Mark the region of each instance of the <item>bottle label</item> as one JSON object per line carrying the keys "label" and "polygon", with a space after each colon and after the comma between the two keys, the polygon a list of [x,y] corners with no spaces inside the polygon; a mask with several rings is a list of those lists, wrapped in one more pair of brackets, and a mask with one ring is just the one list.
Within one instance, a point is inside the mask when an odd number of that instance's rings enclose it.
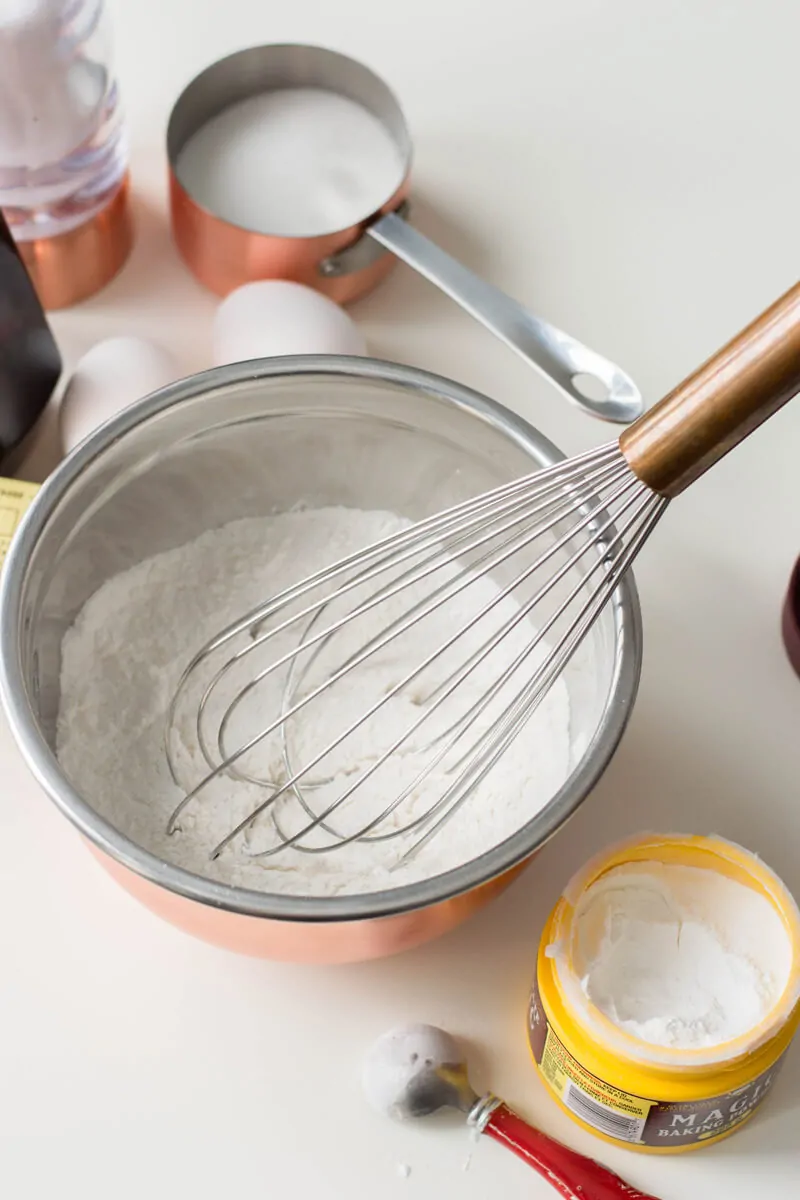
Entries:
{"label": "bottle label", "polygon": [[542,1076],[563,1105],[578,1119],[596,1131],[621,1142],[663,1149],[700,1143],[730,1132],[748,1118],[766,1097],[783,1063],[783,1054],[769,1069],[747,1084],[718,1096],[685,1102],[667,1102],[631,1094],[590,1073],[568,1051],[550,1027],[535,982],[531,994],[528,1024],[530,1047]]}

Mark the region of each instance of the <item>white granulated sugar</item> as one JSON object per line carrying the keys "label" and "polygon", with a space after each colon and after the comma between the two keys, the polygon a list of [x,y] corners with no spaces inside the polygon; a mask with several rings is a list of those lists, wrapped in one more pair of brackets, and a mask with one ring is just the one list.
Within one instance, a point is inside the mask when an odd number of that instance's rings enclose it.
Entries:
{"label": "white granulated sugar", "polygon": [[187,191],[207,209],[242,227],[262,233],[296,237],[317,235],[349,228],[377,211],[397,190],[405,173],[403,158],[391,134],[371,112],[349,98],[320,88],[287,88],[256,95],[230,106],[197,131],[179,154],[175,173]]}
{"label": "white granulated sugar", "polygon": [[791,943],[779,916],[766,898],[750,888],[711,870],[674,864],[630,863],[608,872],[589,888],[576,912],[573,961],[587,998],[620,1028],[646,1042],[676,1048],[699,1048],[721,1044],[747,1032],[763,1020],[786,986],[791,965]]}
{"label": "white granulated sugar", "polygon": [[[245,633],[194,675],[175,713],[174,764],[181,788],[172,779],[164,749],[165,716],[183,671],[196,652],[219,631],[300,578],[405,526],[406,522],[392,513],[329,508],[238,521],[148,560],[108,581],[86,604],[64,639],[57,749],[60,762],[86,800],[136,843],[198,874],[267,892],[324,895],[382,890],[441,873],[470,860],[516,831],[554,796],[570,770],[569,709],[566,685],[559,680],[521,733],[440,833],[412,858],[390,870],[421,834],[421,827],[380,842],[357,841],[325,854],[305,854],[291,847],[270,858],[254,855],[280,843],[274,820],[288,836],[301,830],[309,819],[291,792],[264,811],[249,831],[211,862],[208,853],[231,829],[288,778],[288,769],[308,761],[500,593],[491,578],[474,579],[467,590],[361,663],[289,721],[285,746],[276,732],[237,763],[238,770],[271,786],[221,776],[204,788],[182,813],[178,831],[169,836],[165,827],[176,804],[209,772],[194,731],[198,700],[230,651],[250,647],[267,626]],[[402,828],[425,814],[454,780],[456,763],[498,716],[528,676],[542,647],[515,673],[512,691],[500,691],[469,726],[466,720],[475,702],[530,642],[532,629],[524,619],[460,687],[357,788],[333,822],[339,834],[354,834],[404,791],[402,803],[378,832]],[[317,814],[368,771],[435,700],[436,692],[497,628],[520,612],[512,597],[503,597],[489,616],[384,705],[364,727],[323,760],[306,779],[305,799]],[[234,711],[225,738],[229,753],[278,717],[287,684],[295,701],[458,573],[450,560],[442,572],[378,605],[312,655],[307,652],[291,681],[284,667],[265,678]],[[204,731],[213,750],[221,714],[237,693],[268,663],[298,645],[308,618],[241,659],[209,703]],[[422,783],[417,780],[462,717],[462,738]],[[322,629],[344,611],[333,605],[313,629]],[[327,844],[331,835],[317,828],[306,843]]]}

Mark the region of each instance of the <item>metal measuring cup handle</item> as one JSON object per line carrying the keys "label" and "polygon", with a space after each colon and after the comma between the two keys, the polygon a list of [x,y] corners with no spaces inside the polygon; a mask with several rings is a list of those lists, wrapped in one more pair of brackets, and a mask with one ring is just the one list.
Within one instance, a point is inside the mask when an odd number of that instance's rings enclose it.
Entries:
{"label": "metal measuring cup handle", "polygon": [[[627,424],[643,412],[643,398],[633,380],[616,365],[556,327],[531,313],[507,294],[483,280],[444,251],[400,216],[393,213],[382,217],[366,230],[368,235],[438,287],[554,384],[566,398],[599,419]],[[576,383],[583,375],[598,380],[606,394],[592,399]]]}

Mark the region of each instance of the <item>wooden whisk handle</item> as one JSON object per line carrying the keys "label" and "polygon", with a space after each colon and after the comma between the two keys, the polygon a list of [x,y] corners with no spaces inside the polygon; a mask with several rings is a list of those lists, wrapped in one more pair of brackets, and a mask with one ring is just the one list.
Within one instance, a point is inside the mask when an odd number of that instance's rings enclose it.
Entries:
{"label": "wooden whisk handle", "polygon": [[800,282],[624,432],[619,440],[621,450],[634,473],[653,490],[669,498],[681,492],[800,390]]}

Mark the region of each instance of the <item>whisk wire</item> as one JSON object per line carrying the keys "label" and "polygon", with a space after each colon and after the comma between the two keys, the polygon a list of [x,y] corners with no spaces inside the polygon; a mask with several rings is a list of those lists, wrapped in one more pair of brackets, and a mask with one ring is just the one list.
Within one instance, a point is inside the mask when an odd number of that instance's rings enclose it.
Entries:
{"label": "whisk wire", "polygon": [[[547,634],[594,572],[607,564],[607,556],[592,565],[582,582],[576,585],[545,626],[540,627],[533,638],[495,682],[484,696],[426,748],[430,749],[446,737],[451,738],[380,816],[377,823],[381,822],[405,800],[423,780],[447,755],[465,731],[471,727],[522,664],[544,640]],[[590,622],[606,601],[603,595],[599,607],[591,603],[602,588],[610,595],[617,585],[616,568],[609,568],[605,578],[580,611],[564,636],[569,637],[584,614],[588,609]],[[476,744],[462,754],[458,761],[449,769],[449,773],[460,770],[490,733],[501,732],[507,715],[519,698],[525,698],[528,692],[524,688],[496,721],[492,730],[484,733]],[[639,503],[633,513],[608,544],[609,552],[613,544],[619,543],[641,518],[646,508],[654,505],[654,498],[648,494]],[[301,833],[300,837],[318,826],[339,840],[345,836],[312,811],[304,799],[301,790],[295,785],[295,792],[308,816],[316,820]],[[534,703],[534,709],[553,681],[567,663],[583,635],[583,627],[569,653],[558,660],[555,672]],[[450,794],[449,790],[431,809],[403,827],[403,832],[408,832],[419,825],[427,823]],[[363,829],[361,841],[385,841],[397,836],[397,830],[369,837]],[[540,591],[521,612],[520,619],[524,619],[532,608],[543,597]],[[445,683],[460,684],[467,673],[462,666],[462,671],[453,673]],[[484,643],[472,658],[477,658],[482,650],[482,658],[497,645],[490,640]],[[539,668],[544,672],[555,658],[555,652],[551,652]],[[273,820],[282,839],[286,837],[273,810]],[[321,852],[295,843],[297,848],[306,852]],[[641,533],[632,544],[635,554],[641,541]],[[412,848],[399,862],[405,861],[416,847]],[[440,689],[436,689],[427,699],[432,699]],[[645,537],[651,528],[649,523],[645,528]],[[656,502],[655,506],[660,513],[661,506]],[[287,770],[292,774],[292,769],[287,762]],[[628,561],[629,554],[625,554],[624,562]],[[504,633],[510,632],[511,625]]]}
{"label": "whisk wire", "polygon": [[[525,525],[523,534],[515,533],[499,546],[495,546],[476,562],[471,562],[422,601],[418,602],[342,663],[338,672],[328,676],[326,687],[407,631],[413,624],[465,590],[474,581],[476,565],[484,565],[486,571],[504,563],[518,551],[545,534],[562,520],[574,498],[550,513],[548,522],[530,531],[531,518],[552,508],[554,501],[548,500],[530,510],[526,508],[517,516],[471,544],[472,551],[514,528]],[[225,733],[237,707],[271,674],[288,663],[296,662],[300,653],[313,647],[319,649],[346,625],[452,563],[452,558],[441,555],[443,547],[451,556],[455,544],[447,542],[426,560],[426,570],[411,569],[379,590],[369,599],[272,662],[243,687],[225,713],[219,725],[218,749],[223,759],[228,757],[224,744]],[[252,646],[244,648],[219,671],[207,688],[199,709],[201,717],[213,692],[233,665],[286,627],[282,625],[259,638]],[[341,589],[302,614],[312,613],[310,625],[341,594]],[[623,468],[617,467],[613,473],[607,469],[604,473],[606,484],[624,475]],[[280,717],[283,722],[295,713],[290,710]],[[352,586],[361,586],[363,580],[353,581]],[[505,554],[499,553],[510,546],[514,548]],[[456,539],[457,545],[468,535]],[[316,697],[308,695],[306,703]],[[208,758],[209,766],[217,765]]]}
{"label": "whisk wire", "polygon": [[[221,777],[265,788],[267,793],[210,851],[213,860],[244,833],[250,857],[266,860],[289,848],[315,856],[354,842],[381,842],[417,830],[424,831],[399,860],[407,861],[438,832],[480,783],[523,728],[576,651],[666,504],[632,474],[616,443],[508,484],[388,536],[277,594],[207,641],[184,670],[169,708],[165,741],[170,773],[180,787],[174,746],[179,708],[201,669],[212,667],[194,715],[194,732],[208,772],[185,791],[169,820],[168,833],[175,832],[188,805]],[[289,731],[292,722],[357,668],[410,632],[444,605],[463,596],[481,578],[509,568],[519,553],[534,555],[436,645],[332,738],[296,766]],[[372,719],[459,645],[465,644],[466,656],[414,700],[422,711],[377,751],[336,796],[312,805],[305,791],[335,783],[335,772],[317,769]],[[466,710],[448,720],[445,706],[462,686],[542,604],[590,554],[592,560],[555,608],[531,634]],[[391,758],[406,747],[427,760],[395,795],[347,833],[335,817]],[[305,684],[337,638],[359,619],[410,591],[411,601],[379,631],[325,670],[322,681]],[[233,719],[260,685],[286,668],[278,714],[232,746]],[[303,627],[295,646],[279,650],[226,700],[217,718],[218,701],[235,681],[233,672],[297,625]],[[425,810],[397,823],[397,812],[438,769],[444,790]],[[245,763],[251,752],[277,732],[282,769],[254,770]],[[513,596],[516,609],[473,647],[466,647],[482,622]],[[250,831],[263,813],[270,812],[273,842],[258,850],[250,844]],[[564,620],[599,570],[602,574],[551,650],[545,639]],[[517,600],[518,591],[555,559],[554,568],[525,600]],[[282,813],[291,796],[300,804],[300,826],[289,831]],[[514,681],[541,646],[547,653],[519,687]],[[444,570],[447,576],[418,599],[415,593]],[[438,711],[445,716],[444,726],[432,728],[429,721]],[[421,747],[415,737],[425,726],[432,730]],[[231,647],[222,664],[213,668],[216,654]],[[338,616],[334,606],[350,597],[347,610]],[[242,647],[231,645],[242,635],[250,640]],[[503,701],[506,688],[514,687],[513,696]],[[206,731],[215,719],[213,739]],[[494,717],[490,706],[503,705]]]}
{"label": "whisk wire", "polygon": [[[332,740],[304,766],[261,803],[214,848],[211,857],[216,857],[263,812],[294,787],[301,778],[340,745],[470,629],[485,615],[574,537],[575,533],[597,517],[595,512],[589,512],[575,529],[570,529],[508,585],[502,589],[468,622],[462,626],[389,690],[342,733]],[[478,663],[463,665],[449,686],[353,783],[315,819],[280,845],[259,852],[253,857],[266,858],[297,844],[350,799],[356,789],[372,777],[389,756],[397,751],[474,670]],[[485,645],[478,661],[482,661],[514,627],[526,618],[530,611],[563,577],[593,544],[587,541],[581,545],[536,594]],[[396,799],[376,818],[356,833],[340,841],[344,845],[359,839],[378,825],[398,806]],[[287,712],[287,716],[293,715],[341,677],[335,672]],[[615,500],[627,492],[643,490],[637,480],[626,479],[610,497]],[[253,744],[273,731],[284,718],[279,717],[254,740]],[[307,853],[320,853],[331,847],[306,847]],[[603,534],[614,525],[610,517],[601,530]],[[526,541],[533,541],[538,533],[528,534]],[[218,774],[225,770],[224,762],[217,769]],[[634,501],[631,496],[625,507]],[[240,748],[237,755],[247,751]]]}
{"label": "whisk wire", "polygon": [[[328,636],[319,642],[306,662],[299,682],[297,676],[300,666],[300,654],[293,658],[284,692],[281,713],[284,720],[280,727],[282,757],[286,777],[296,774],[290,756],[287,738],[288,725],[285,719],[291,700],[304,676],[311,668],[330,640]],[[442,597],[453,580],[448,580],[423,601],[416,602],[383,631],[388,633],[397,627],[401,621],[417,615],[421,617],[426,603]],[[426,753],[446,739],[455,729],[467,729],[471,723],[468,719],[474,710],[482,711],[485,706],[475,705],[472,710],[433,736],[421,750]],[[302,787],[299,779],[292,789],[303,810],[313,819],[316,815],[305,798],[304,788],[318,788],[331,782],[331,776],[319,779],[304,779]],[[514,533],[498,546],[486,552],[463,568],[456,578],[460,578],[468,573],[474,575],[481,566],[490,561],[492,553],[515,543],[519,534]],[[610,477],[610,468],[606,467],[587,474],[580,488],[573,489],[573,500],[585,501],[584,488],[590,492],[597,483]],[[230,772],[237,779],[275,788],[280,785],[274,780],[255,777],[237,769],[234,764]],[[327,601],[323,603],[310,619],[301,639],[301,645],[307,644],[310,632],[327,608]],[[436,685],[427,695],[427,702],[432,701],[454,678],[455,672]],[[394,830],[384,834],[364,835],[361,840],[365,842],[380,842],[398,835]],[[318,827],[338,839],[343,836],[324,820],[320,820]],[[462,536],[445,544],[448,553],[452,553],[469,535]],[[400,804],[406,799],[420,780],[420,776],[399,795]],[[281,839],[285,837],[273,807],[272,818]],[[224,760],[228,753],[221,736],[218,742],[220,757]],[[403,828],[407,831],[427,819],[424,814]],[[477,662],[483,646],[478,648],[466,663]],[[364,644],[363,650],[372,647],[377,640],[377,636]],[[432,771],[442,758],[438,756],[429,766]],[[548,504],[565,503],[562,496]],[[425,562],[440,554],[437,548]],[[219,727],[222,734],[228,713]],[[620,469],[617,463],[613,467],[615,475]],[[501,685],[508,675],[507,671],[501,678]],[[208,765],[212,767],[216,764],[207,758]],[[342,665],[349,665],[354,655]],[[534,511],[540,511],[545,507],[540,505]],[[498,690],[493,687],[492,696]]]}
{"label": "whisk wire", "polygon": [[[270,857],[290,845],[307,853],[318,854],[326,852],[331,846],[306,847],[299,844],[304,837],[323,824],[332,813],[336,811],[363,782],[367,776],[375,771],[403,742],[399,739],[397,744],[389,748],[377,763],[372,766],[366,775],[362,776],[320,816],[312,815],[314,819],[289,839],[278,826],[279,831],[286,844],[259,853],[253,857]],[[534,638],[505,671],[488,692],[466,715],[472,717],[467,723],[467,727],[473,724],[504,685],[524,661],[543,640],[552,624],[575,597],[585,584],[585,579],[577,585],[547,625],[538,630]],[[364,835],[384,821],[407,797],[447,754],[457,742],[460,735],[460,731],[435,757],[391,804],[387,806],[369,825],[363,827],[358,833],[347,836],[337,833],[337,845],[364,839]],[[530,698],[530,686],[521,691],[487,732],[482,735],[477,744],[471,751],[467,751],[452,769],[457,770],[468,756],[472,755],[483,741],[505,728],[505,717],[520,703],[527,704]],[[556,660],[556,651],[552,651],[539,670],[548,672],[547,679],[537,695],[536,704],[541,700],[577,647],[582,637],[582,632],[568,655],[561,660]],[[474,785],[465,770],[432,809],[411,824],[404,827],[403,832],[407,832],[412,828],[429,820],[436,809],[450,798],[455,789],[463,785],[467,790],[465,795],[472,791]],[[645,495],[640,501],[633,514],[620,532],[612,540],[616,543],[640,518],[648,507],[654,503],[652,495]],[[531,608],[540,601],[545,589],[541,589],[520,611],[513,621],[515,625],[527,616]],[[495,648],[501,638],[507,635],[511,626],[505,627],[500,635],[486,643],[483,658]],[[463,681],[469,671],[464,670],[437,703],[443,702]],[[616,578],[609,587],[602,582],[599,588],[605,588],[605,594],[597,611],[602,607],[617,585]],[[574,629],[583,614],[591,605],[596,591],[578,615],[568,633]],[[587,574],[586,578],[604,564],[599,558]],[[472,757],[469,771],[475,770],[482,760]],[[515,727],[514,733],[503,744],[503,751],[519,730]],[[406,861],[408,856],[416,850],[413,845],[400,861]],[[434,706],[418,720],[417,725],[426,718]],[[546,585],[547,590],[556,584],[555,578]],[[397,830],[391,833],[380,840],[396,836]],[[555,669],[551,671],[550,666],[552,662],[556,663]],[[414,731],[414,727],[406,732],[406,737]],[[593,611],[589,620],[595,619]],[[491,765],[497,760],[494,756]],[[610,521],[603,531],[611,525]],[[478,710],[472,715],[474,709]],[[660,507],[656,501],[656,507]]]}
{"label": "whisk wire", "polygon": [[[409,623],[403,623],[390,634],[383,633],[369,651],[363,650],[346,666],[329,676],[325,681],[290,708],[287,712],[279,716],[220,763],[213,766],[208,775],[186,794],[174,811],[169,821],[168,832],[174,832],[180,816],[190,802],[214,779],[227,772],[229,768],[246,755],[267,738],[282,723],[294,716],[347,673],[409,628]],[[373,597],[317,633],[311,641],[293,649],[278,657],[254,677],[240,692],[236,702],[240,701],[248,694],[265,678],[293,659],[301,651],[338,631],[355,618],[370,610],[380,601]],[[251,652],[270,638],[281,632],[303,617],[314,613],[319,607],[319,600],[314,606],[304,609],[302,613],[290,617],[232,658],[217,672],[205,689],[199,705],[197,721],[199,742],[207,748],[201,736],[200,723],[211,696],[221,679],[242,656]],[[359,725],[372,716],[374,712],[425,669],[464,632],[509,594],[521,579],[498,592],[491,602],[464,629],[459,631],[390,692],[375,706],[366,713]],[[508,560],[519,549],[529,544],[547,532],[564,517],[560,514],[523,536],[519,546],[501,555],[496,555],[491,565],[495,567]],[[560,550],[567,541],[594,518],[590,511],[576,529],[571,530],[551,545],[544,555],[529,568],[522,578],[526,578],[536,569]],[[427,567],[422,573],[412,575],[403,586],[407,587],[422,580],[436,568]],[[446,599],[451,599],[471,583],[471,579],[467,578],[458,586],[449,588]],[[351,582],[324,599],[328,604],[356,585]],[[316,766],[335,746],[330,746],[316,756],[310,767]],[[254,812],[252,819],[259,815],[272,800],[277,798],[277,794],[270,798]],[[169,714],[169,729],[174,721],[177,693]],[[426,615],[441,603],[441,601],[426,604]],[[624,479],[629,474],[623,466],[618,468],[619,476]],[[622,488],[631,488],[637,482],[628,478]],[[396,594],[395,589],[391,586],[382,598]],[[221,642],[219,638],[207,645],[217,648]],[[224,845],[241,831],[238,826]],[[478,547],[490,539],[479,539]],[[279,794],[284,794],[289,785],[285,785]],[[189,677],[185,671],[182,683]],[[213,855],[218,854],[221,847],[217,847]],[[506,531],[504,525],[499,532]]]}
{"label": "whisk wire", "polygon": [[[469,775],[465,771],[423,818],[428,823],[439,809],[446,806],[446,813],[398,859],[391,869],[395,869],[415,856],[437,833],[482,781],[531,717],[540,703],[580,646],[586,633],[610,599],[622,576],[632,563],[666,508],[668,501],[658,498],[654,503],[651,497],[646,497],[642,508],[650,508],[645,522],[619,561],[602,581],[571,626],[564,639],[543,664],[541,673],[518,697],[514,706],[517,720],[504,722],[502,717],[497,724],[507,730],[502,737],[503,728],[492,729],[496,743],[484,760],[484,765],[477,771],[478,764],[473,761]],[[448,804],[457,788],[460,793]],[[641,511],[630,522],[639,519]]]}
{"label": "whisk wire", "polygon": [[[497,488],[477,498],[465,501],[384,538],[364,550],[347,556],[331,566],[319,570],[297,584],[285,589],[266,603],[255,607],[241,618],[231,623],[197,652],[183,672],[168,710],[166,725],[166,748],[171,770],[173,765],[169,741],[180,699],[190,678],[203,661],[241,634],[262,624],[276,612],[330,580],[344,574],[355,566],[363,569],[343,589],[347,591],[368,581],[372,576],[367,564],[377,559],[378,573],[384,570],[388,561],[396,566],[440,541],[443,530],[458,524],[462,517],[474,516],[498,501],[521,492],[529,492],[533,480],[537,485],[534,496],[558,486],[560,478],[577,463],[595,465],[616,458],[618,466],[621,462],[617,444],[610,444],[580,456],[570,462],[565,461]],[[273,637],[318,608],[315,603],[288,618],[270,633]],[[405,554],[398,554],[407,543],[416,541],[423,532],[432,536],[421,547],[417,545]],[[343,593],[338,591],[327,598],[331,601]],[[523,504],[531,499],[527,494]],[[241,651],[234,659],[241,658]]]}

